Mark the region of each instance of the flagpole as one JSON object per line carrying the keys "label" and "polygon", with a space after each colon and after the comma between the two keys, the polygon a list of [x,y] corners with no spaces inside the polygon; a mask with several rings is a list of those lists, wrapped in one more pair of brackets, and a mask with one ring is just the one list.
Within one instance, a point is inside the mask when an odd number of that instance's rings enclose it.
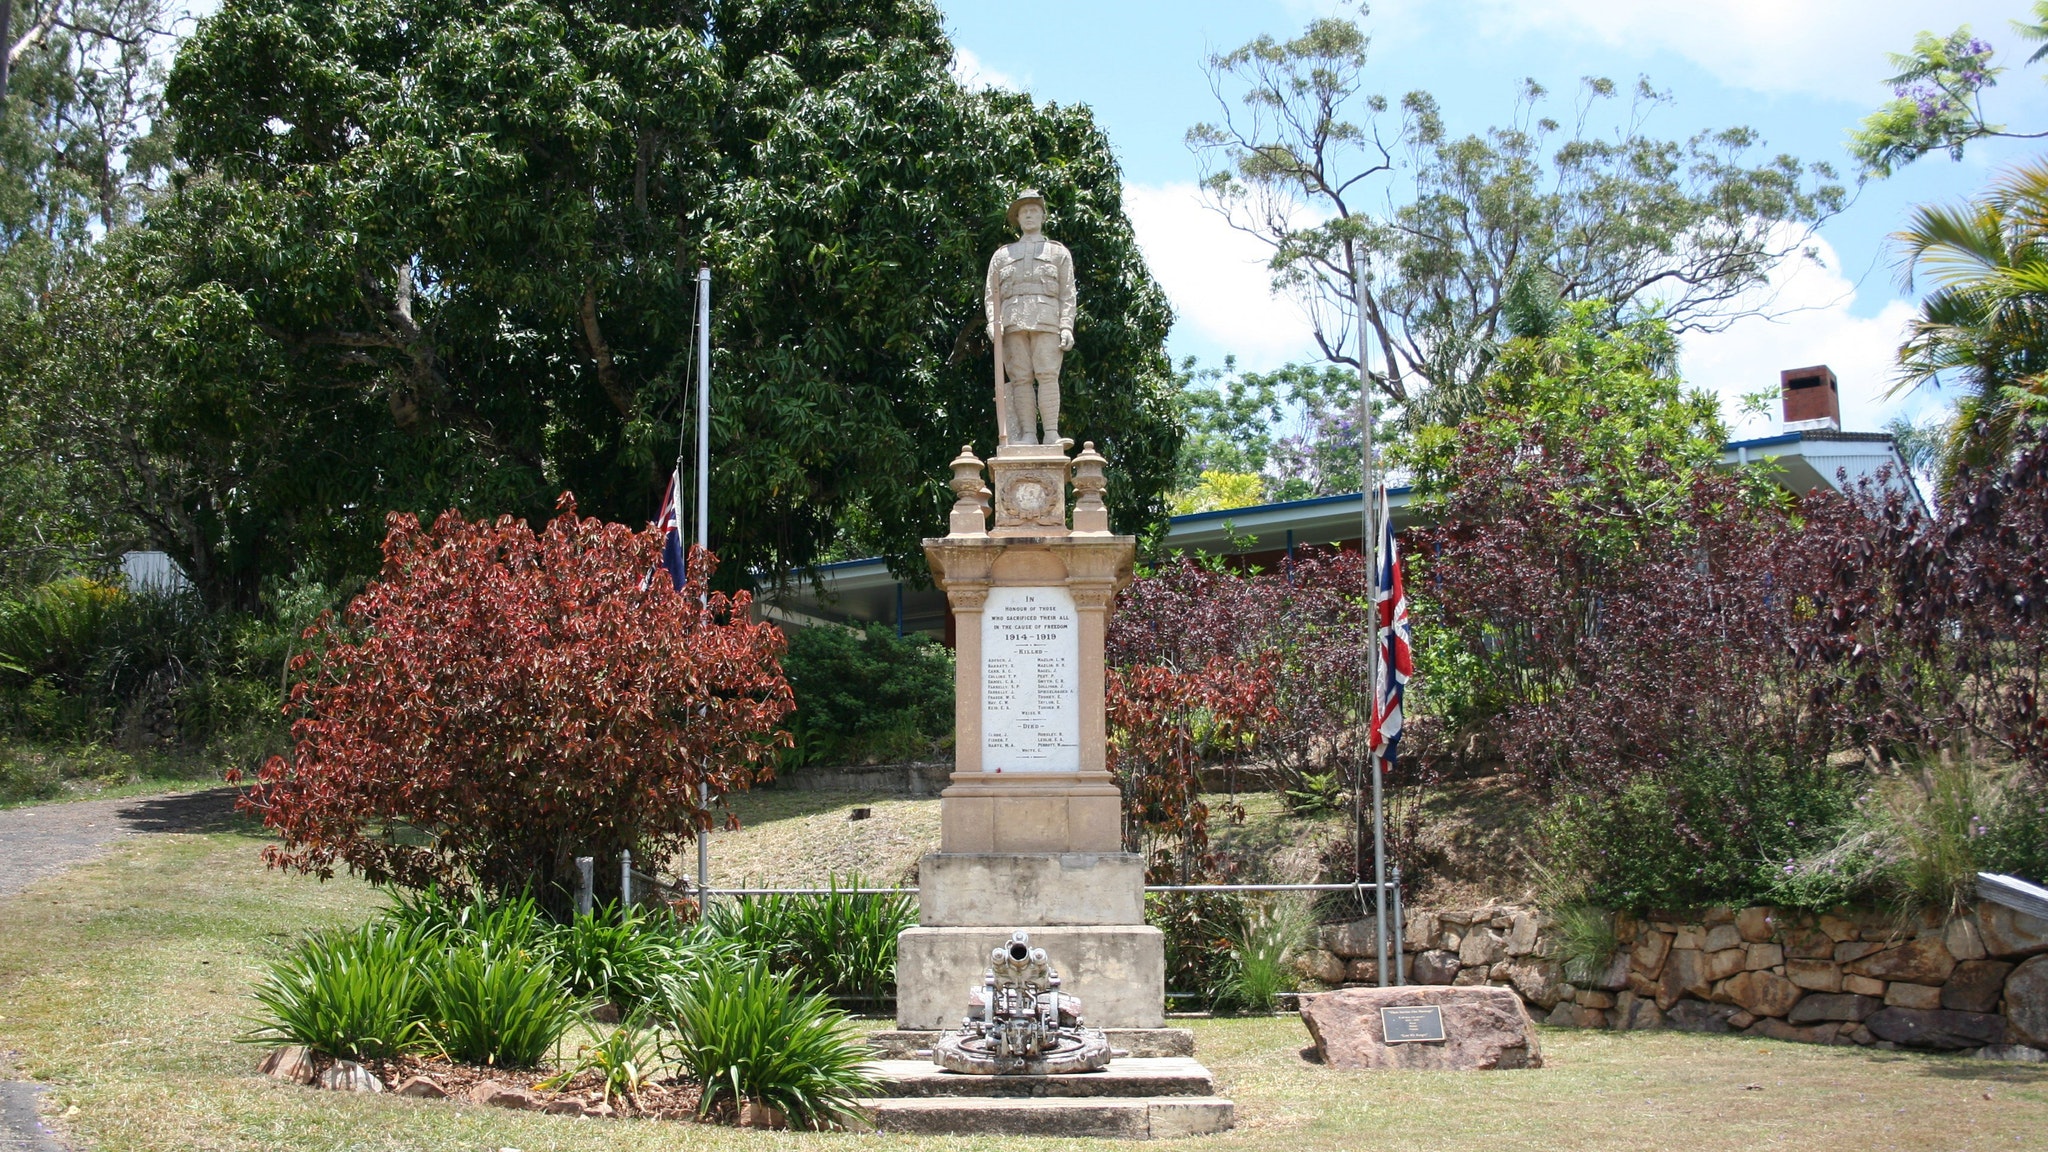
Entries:
{"label": "flagpole", "polygon": [[[1380,699],[1381,660],[1378,555],[1380,511],[1376,503],[1372,385],[1368,366],[1363,256],[1354,240],[1350,246],[1356,316],[1362,438],[1362,547],[1368,591],[1368,689],[1366,714],[1365,767],[1371,776],[1375,905],[1376,973],[1379,987],[1389,984],[1387,914],[1382,809],[1382,787],[1379,758],[1373,743],[1373,730]],[[1360,842],[1363,838],[1361,797],[1354,797],[1354,813]],[[1362,841],[1355,847],[1355,860],[1363,867]]]}
{"label": "flagpole", "polygon": [[[709,483],[710,421],[710,306],[711,274],[708,265],[700,265],[697,277],[698,386],[696,421],[697,430],[695,513],[697,546],[708,553],[708,489]],[[700,776],[699,791],[700,809],[707,811],[706,825],[697,832],[697,853],[698,906],[700,915],[707,911],[709,858],[708,781]],[[701,766],[708,774],[708,760]]]}

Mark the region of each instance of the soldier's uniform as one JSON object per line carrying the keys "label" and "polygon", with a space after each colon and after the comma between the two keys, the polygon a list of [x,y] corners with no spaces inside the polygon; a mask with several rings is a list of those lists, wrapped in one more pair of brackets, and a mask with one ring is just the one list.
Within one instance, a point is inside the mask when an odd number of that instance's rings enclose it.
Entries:
{"label": "soldier's uniform", "polygon": [[1059,377],[1062,359],[1061,334],[1073,331],[1077,307],[1072,256],[1067,248],[1054,240],[1020,240],[998,249],[990,260],[985,289],[986,315],[1000,318],[1005,380],[1010,395],[1013,437],[1021,444],[1038,444],[1037,424],[1043,422],[1045,443],[1058,443]]}

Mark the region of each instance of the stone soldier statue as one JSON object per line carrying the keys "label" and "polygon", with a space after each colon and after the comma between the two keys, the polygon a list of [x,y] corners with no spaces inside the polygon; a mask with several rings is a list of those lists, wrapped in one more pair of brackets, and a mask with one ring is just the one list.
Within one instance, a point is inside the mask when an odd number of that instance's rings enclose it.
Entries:
{"label": "stone soldier statue", "polygon": [[997,364],[999,428],[1007,441],[1030,446],[1041,443],[1038,430],[1043,425],[1043,444],[1064,444],[1057,429],[1060,402],[1059,377],[1064,353],[1072,348],[1077,305],[1072,255],[1065,246],[1042,235],[1046,204],[1040,192],[1028,190],[1020,194],[1008,209],[1008,222],[1020,231],[1020,239],[997,250],[990,261],[985,288],[985,308]]}

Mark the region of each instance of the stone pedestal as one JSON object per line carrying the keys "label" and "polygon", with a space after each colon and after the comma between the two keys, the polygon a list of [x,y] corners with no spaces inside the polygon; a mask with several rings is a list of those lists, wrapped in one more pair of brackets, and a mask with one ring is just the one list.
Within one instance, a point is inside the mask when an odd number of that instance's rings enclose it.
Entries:
{"label": "stone pedestal", "polygon": [[[900,937],[897,979],[900,1028],[956,1028],[981,980],[989,951],[1020,927],[1046,948],[1092,1028],[1158,1028],[1163,1022],[1163,936],[1143,922],[1143,867],[1140,858],[1122,852],[1121,797],[1106,765],[1103,640],[1113,594],[1131,577],[1136,541],[1111,534],[1103,501],[1102,459],[1089,445],[1072,461],[1058,445],[1005,446],[989,464],[993,484],[982,484],[979,461],[966,448],[953,463],[955,503],[948,536],[924,541],[934,578],[949,597],[956,624],[956,762],[951,784],[942,794],[942,851],[925,858],[920,868],[920,925]],[[1066,492],[1070,483],[1077,496],[1068,528]],[[991,494],[996,526],[986,528]]]}

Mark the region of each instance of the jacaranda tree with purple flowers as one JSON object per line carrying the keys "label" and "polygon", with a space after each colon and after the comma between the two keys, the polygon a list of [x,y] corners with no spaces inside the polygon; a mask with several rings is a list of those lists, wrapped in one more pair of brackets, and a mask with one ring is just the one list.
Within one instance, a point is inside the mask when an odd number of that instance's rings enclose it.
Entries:
{"label": "jacaranda tree with purple flowers", "polygon": [[[1918,34],[1910,52],[1891,56],[1897,71],[1889,80],[1893,98],[1865,119],[1851,137],[1851,151],[1868,176],[1886,177],[1917,159],[1939,150],[1959,161],[1969,143],[1986,138],[2040,138],[2048,133],[2015,131],[1986,117],[1982,96],[2007,69],[1998,63],[1995,45],[1975,35],[1965,26],[1942,38],[1925,31]],[[2048,43],[2048,0],[2034,0],[2030,21],[2012,21],[2012,31],[2023,40]],[[2048,55],[2048,45],[2036,50],[2026,62],[2032,65]]]}

